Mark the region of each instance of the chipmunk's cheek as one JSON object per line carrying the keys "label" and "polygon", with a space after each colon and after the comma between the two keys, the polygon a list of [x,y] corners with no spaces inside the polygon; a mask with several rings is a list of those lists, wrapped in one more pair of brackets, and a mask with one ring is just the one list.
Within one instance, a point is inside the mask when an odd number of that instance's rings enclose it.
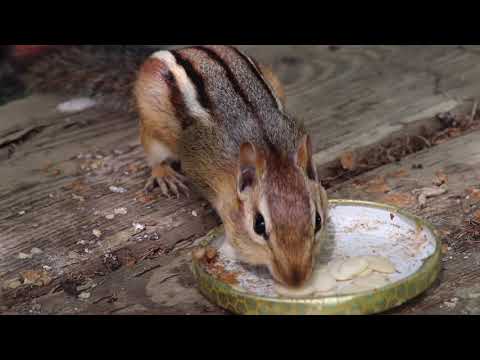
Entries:
{"label": "chipmunk's cheek", "polygon": [[274,280],[276,282],[281,285],[286,286],[287,286],[287,284],[282,278],[279,273],[276,269],[274,265],[271,262],[268,266],[270,273]]}

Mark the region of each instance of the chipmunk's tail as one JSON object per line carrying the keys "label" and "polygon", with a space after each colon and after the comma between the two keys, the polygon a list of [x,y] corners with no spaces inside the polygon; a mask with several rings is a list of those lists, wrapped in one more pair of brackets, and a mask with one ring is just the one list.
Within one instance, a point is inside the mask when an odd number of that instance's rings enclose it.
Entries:
{"label": "chipmunk's tail", "polygon": [[0,51],[0,55],[6,56],[27,89],[34,92],[53,93],[78,97],[89,97],[113,109],[131,112],[135,110],[133,88],[137,72],[142,64],[154,50],[141,45],[9,45]]}

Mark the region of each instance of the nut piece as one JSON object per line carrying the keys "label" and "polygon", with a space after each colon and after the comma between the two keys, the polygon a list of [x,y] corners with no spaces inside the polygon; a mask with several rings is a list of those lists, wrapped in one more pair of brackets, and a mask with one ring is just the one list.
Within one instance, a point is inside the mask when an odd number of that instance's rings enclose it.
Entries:
{"label": "nut piece", "polygon": [[370,269],[372,268],[367,268],[367,269],[363,271],[363,272],[358,275],[359,279],[360,277],[364,277],[368,276],[373,273],[374,270]]}
{"label": "nut piece", "polygon": [[388,259],[384,257],[376,256],[367,256],[363,258],[368,262],[368,268],[374,271],[386,274],[391,274],[396,272],[396,269],[392,262]]}
{"label": "nut piece", "polygon": [[384,275],[376,273],[372,273],[372,274],[366,277],[359,278],[354,281],[354,285],[355,285],[361,288],[370,289],[376,289],[384,286],[388,284],[388,278]]}
{"label": "nut piece", "polygon": [[351,280],[364,271],[368,268],[369,264],[364,258],[355,257],[347,260],[337,265],[331,269],[332,274],[335,279],[341,281]]}
{"label": "nut piece", "polygon": [[204,247],[200,247],[192,251],[192,256],[195,260],[200,261],[205,257],[206,253],[206,249]]}
{"label": "nut piece", "polygon": [[335,279],[328,271],[324,270],[323,271],[319,271],[314,274],[314,278],[313,282],[316,292],[323,293],[327,292],[335,288],[337,284],[336,280]]}

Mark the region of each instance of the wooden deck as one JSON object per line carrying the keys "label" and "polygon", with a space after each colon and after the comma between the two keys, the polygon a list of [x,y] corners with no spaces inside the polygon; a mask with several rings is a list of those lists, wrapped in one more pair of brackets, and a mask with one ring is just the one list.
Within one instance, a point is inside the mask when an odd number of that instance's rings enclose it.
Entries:
{"label": "wooden deck", "polygon": [[[156,196],[146,197],[141,190],[149,175],[137,137],[137,123],[123,115],[96,108],[69,115],[59,113],[55,106],[67,99],[35,95],[0,106],[0,313],[25,314],[224,314],[198,294],[189,269],[189,250],[211,229],[218,224],[218,218],[202,199],[168,200]],[[424,295],[390,313],[395,314],[480,314],[480,178],[480,134],[475,101],[480,98],[480,47],[442,46],[352,46],[333,51],[327,46],[243,46],[248,52],[274,67],[286,86],[290,111],[305,120],[313,135],[316,162],[333,198],[351,198],[386,202],[401,206],[429,220],[440,230],[445,244],[442,275],[436,285]],[[431,186],[439,178],[445,182],[449,192],[430,199],[422,207],[413,193],[419,189]],[[112,185],[124,189],[123,193],[112,192]],[[439,119],[437,114],[451,112],[451,116]],[[135,231],[133,224],[143,225]]]}

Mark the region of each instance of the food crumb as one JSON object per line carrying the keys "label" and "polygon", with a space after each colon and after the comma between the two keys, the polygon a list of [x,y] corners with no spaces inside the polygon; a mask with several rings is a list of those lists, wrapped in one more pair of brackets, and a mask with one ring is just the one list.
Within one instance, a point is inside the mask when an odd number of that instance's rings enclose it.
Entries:
{"label": "food crumb", "polygon": [[146,229],[146,225],[138,223],[133,223],[133,226],[136,232],[140,232],[145,230]]}
{"label": "food crumb", "polygon": [[127,213],[127,209],[125,208],[116,208],[118,209],[114,209],[114,214],[117,215],[126,215]]}
{"label": "food crumb", "polygon": [[30,254],[26,254],[21,252],[21,253],[18,254],[18,259],[22,260],[31,259],[32,257],[32,255]]}
{"label": "food crumb", "polygon": [[83,300],[87,300],[91,297],[91,293],[89,292],[83,292],[78,295],[79,300],[80,299]]}
{"label": "food crumb", "polygon": [[111,192],[116,193],[126,193],[127,191],[127,190],[121,187],[114,186],[110,186],[109,189]]}
{"label": "food crumb", "polygon": [[30,253],[32,254],[30,255],[39,255],[43,253],[43,250],[42,250],[38,248],[32,248]]}
{"label": "food crumb", "polygon": [[102,232],[100,230],[96,229],[95,228],[92,232],[95,237],[100,238],[102,236]]}

